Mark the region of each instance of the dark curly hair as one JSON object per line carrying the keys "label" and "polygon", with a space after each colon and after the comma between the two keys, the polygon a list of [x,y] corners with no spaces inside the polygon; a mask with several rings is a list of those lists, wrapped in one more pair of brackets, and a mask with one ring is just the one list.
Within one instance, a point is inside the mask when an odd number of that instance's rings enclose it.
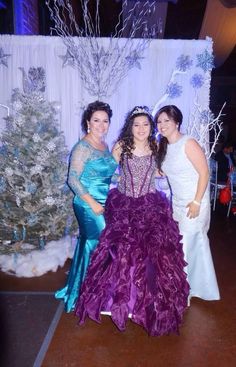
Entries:
{"label": "dark curly hair", "polygon": [[127,114],[124,125],[121,131],[117,140],[121,147],[121,151],[120,164],[123,165],[124,160],[125,156],[132,159],[132,152],[135,148],[133,135],[132,130],[133,125],[135,117],[141,116],[145,116],[149,119],[151,129],[150,134],[148,138],[149,146],[157,163],[158,160],[158,148],[156,140],[156,129],[155,124],[151,115],[147,107],[145,106],[136,106]]}
{"label": "dark curly hair", "polygon": [[[174,105],[166,105],[161,108],[156,114],[154,118],[155,123],[158,124],[158,119],[161,113],[163,113],[163,112],[167,114],[168,118],[172,119],[176,124],[177,125],[178,123],[178,128],[179,130],[183,119],[183,117],[182,113],[179,108]],[[158,168],[161,172],[161,167],[166,155],[167,149],[168,141],[166,137],[160,136],[159,141],[159,153]]]}
{"label": "dark curly hair", "polygon": [[88,105],[85,111],[83,112],[81,124],[82,130],[85,134],[87,133],[88,125],[87,126],[87,121],[91,121],[90,120],[94,112],[99,111],[105,111],[107,114],[109,118],[109,123],[112,116],[112,111],[109,105],[109,104],[96,100],[98,101],[93,102],[89,104]]}

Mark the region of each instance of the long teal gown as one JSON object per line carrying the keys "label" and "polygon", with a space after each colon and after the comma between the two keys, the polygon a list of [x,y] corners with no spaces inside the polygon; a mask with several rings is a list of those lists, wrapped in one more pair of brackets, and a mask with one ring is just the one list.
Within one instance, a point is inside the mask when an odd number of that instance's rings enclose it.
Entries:
{"label": "long teal gown", "polygon": [[93,147],[86,140],[81,140],[75,146],[72,151],[68,179],[68,185],[75,195],[73,202],[73,207],[79,226],[79,235],[73,259],[65,287],[57,291],[54,296],[58,299],[63,299],[65,306],[65,311],[69,312],[74,310],[77,298],[78,298],[81,285],[85,277],[87,268],[89,264],[91,254],[97,246],[100,235],[105,226],[104,215],[96,215],[85,201],[81,199],[81,195],[88,193],[97,201],[104,206],[106,201],[111,180],[113,174],[117,168],[117,164],[108,149],[104,151],[98,150]]}

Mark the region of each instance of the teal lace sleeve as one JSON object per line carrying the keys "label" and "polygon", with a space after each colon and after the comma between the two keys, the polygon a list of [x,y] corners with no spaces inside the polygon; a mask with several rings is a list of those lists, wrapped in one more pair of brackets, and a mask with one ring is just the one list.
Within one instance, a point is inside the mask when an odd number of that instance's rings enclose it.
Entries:
{"label": "teal lace sleeve", "polygon": [[73,149],[71,154],[69,170],[68,177],[68,185],[75,195],[80,196],[85,194],[88,193],[87,189],[84,187],[80,180],[81,175],[83,172],[84,166],[86,162],[91,156],[91,152],[88,146],[85,144],[78,143]]}

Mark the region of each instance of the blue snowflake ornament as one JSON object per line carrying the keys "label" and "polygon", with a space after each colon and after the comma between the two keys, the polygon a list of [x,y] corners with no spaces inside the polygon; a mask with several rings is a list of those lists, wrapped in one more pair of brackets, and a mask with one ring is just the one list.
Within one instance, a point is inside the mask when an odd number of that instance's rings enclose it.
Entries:
{"label": "blue snowflake ornament", "polygon": [[167,87],[166,92],[171,99],[173,99],[181,96],[182,92],[182,86],[181,86],[177,83],[169,83]]}
{"label": "blue snowflake ornament", "polygon": [[212,54],[206,49],[205,49],[203,53],[199,54],[197,54],[197,65],[195,66],[202,68],[203,71],[206,72],[212,70],[212,69],[214,66],[214,58]]}
{"label": "blue snowflake ornament", "polygon": [[190,82],[193,87],[193,88],[198,89],[202,87],[204,83],[204,77],[200,74],[194,74],[191,79]]}
{"label": "blue snowflake ornament", "polygon": [[183,54],[179,56],[176,61],[176,66],[177,70],[184,72],[188,70],[191,66],[193,63],[193,61],[189,58],[191,57],[187,55],[183,55]]}

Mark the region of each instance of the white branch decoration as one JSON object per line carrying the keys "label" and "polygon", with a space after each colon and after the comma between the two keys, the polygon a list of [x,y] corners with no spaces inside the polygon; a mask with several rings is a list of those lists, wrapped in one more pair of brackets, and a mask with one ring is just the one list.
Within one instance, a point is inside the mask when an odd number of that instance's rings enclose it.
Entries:
{"label": "white branch decoration", "polygon": [[[88,8],[89,0],[80,0],[84,25],[84,29],[77,23],[76,18],[71,5],[69,1],[55,0],[45,0],[49,9],[51,18],[54,22],[54,26],[51,30],[61,37],[67,49],[66,55],[62,56],[63,62],[63,66],[69,65],[78,69],[81,78],[90,95],[96,96],[98,98],[111,95],[117,87],[121,81],[133,67],[141,68],[140,63],[145,50],[149,44],[152,38],[145,38],[146,34],[150,35],[150,32],[146,33],[147,19],[155,10],[155,1],[136,1],[132,9],[128,12],[126,17],[124,17],[124,7],[127,6],[128,0],[123,0],[123,7],[118,17],[118,21],[114,28],[114,34],[108,38],[108,42],[101,46],[97,39],[101,36],[99,10],[100,0],[96,0],[95,4],[96,8],[94,22]],[[144,38],[140,39],[134,39],[136,32],[145,27]],[[123,33],[132,20],[132,24],[128,38],[122,38]],[[79,37],[72,37],[75,35]]]}
{"label": "white branch decoration", "polygon": [[222,111],[227,103],[224,103],[216,117],[212,113],[210,109],[202,110],[201,106],[194,100],[195,109],[191,116],[190,120],[187,126],[186,133],[191,136],[195,138],[203,149],[208,160],[215,152],[215,148],[220,136],[223,129],[222,126],[224,122],[220,119],[223,115]]}

